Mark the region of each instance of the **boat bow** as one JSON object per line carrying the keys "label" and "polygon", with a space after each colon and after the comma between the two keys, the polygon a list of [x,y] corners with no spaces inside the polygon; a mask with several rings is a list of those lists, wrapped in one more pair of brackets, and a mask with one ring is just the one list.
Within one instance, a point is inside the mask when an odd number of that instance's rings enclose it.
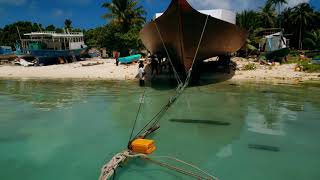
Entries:
{"label": "boat bow", "polygon": [[[147,49],[153,54],[169,54],[171,60],[178,71],[185,73],[190,70],[194,57],[196,65],[200,61],[216,56],[227,55],[240,49],[244,44],[248,33],[243,29],[235,25],[230,23],[199,12],[193,8],[191,6],[186,0],[172,0],[172,1],[167,10],[160,17],[145,25],[145,26],[140,33],[140,38]],[[200,49],[197,51],[198,44]]]}

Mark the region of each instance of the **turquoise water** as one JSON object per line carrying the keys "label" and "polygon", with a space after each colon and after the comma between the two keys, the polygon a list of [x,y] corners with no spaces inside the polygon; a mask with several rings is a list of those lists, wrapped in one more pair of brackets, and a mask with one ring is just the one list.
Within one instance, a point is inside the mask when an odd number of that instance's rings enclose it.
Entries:
{"label": "turquoise water", "polygon": [[[224,180],[243,179],[276,180],[291,179],[320,179],[320,145],[319,141],[320,133],[320,86],[314,85],[306,85],[294,86],[290,85],[244,84],[231,84],[226,82],[217,84],[188,88],[178,101],[162,119],[160,130],[155,133],[152,138],[156,140],[157,148],[155,155],[167,155],[174,156],[197,165]],[[26,81],[0,80],[0,180],[7,180],[52,180],[60,179],[77,180],[98,179],[101,166],[115,154],[125,148],[143,90],[133,82],[104,82],[60,81]],[[119,170],[116,179],[191,179],[184,176],[141,160],[134,160]],[[158,88],[146,87],[146,94],[137,126],[138,130],[146,123],[173,94],[174,90],[166,87]],[[176,123],[172,119],[212,120],[230,123],[229,125],[199,124]],[[248,148],[252,145],[272,147],[271,150]],[[271,151],[275,149],[280,151]]]}

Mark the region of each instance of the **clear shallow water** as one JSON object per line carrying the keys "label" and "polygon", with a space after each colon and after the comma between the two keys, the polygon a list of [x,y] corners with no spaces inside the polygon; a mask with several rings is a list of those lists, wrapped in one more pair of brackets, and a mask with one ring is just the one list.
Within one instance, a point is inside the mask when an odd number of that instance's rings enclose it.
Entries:
{"label": "clear shallow water", "polygon": [[[222,179],[230,180],[235,179],[259,179],[263,180],[276,179],[320,179],[320,145],[319,141],[320,133],[320,86],[312,85],[297,86],[281,85],[276,86],[259,84],[247,84],[229,85],[229,82],[204,86],[188,88],[184,94],[162,119],[160,130],[153,135],[158,147],[155,155],[170,155],[198,165]],[[101,166],[116,153],[125,148],[143,89],[137,87],[135,82],[92,82],[70,81],[24,81],[0,80],[0,179],[7,180],[24,179],[28,180],[57,179],[79,180],[98,179]],[[145,162],[141,160],[135,160],[117,172],[117,179],[189,179],[187,177]],[[173,94],[174,90],[167,88],[157,89],[148,87],[146,91],[146,95],[137,127],[141,128]],[[223,126],[203,124],[186,124],[169,121],[172,119],[214,120],[231,123],[229,126]],[[248,148],[250,144],[255,144],[279,148],[278,152]]]}

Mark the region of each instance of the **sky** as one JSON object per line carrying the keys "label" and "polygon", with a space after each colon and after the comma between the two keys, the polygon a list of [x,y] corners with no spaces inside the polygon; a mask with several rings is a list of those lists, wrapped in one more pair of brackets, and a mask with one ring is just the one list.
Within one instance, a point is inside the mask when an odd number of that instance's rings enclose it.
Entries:
{"label": "sky", "polygon": [[[22,20],[31,21],[43,24],[45,26],[52,24],[58,27],[62,27],[65,19],[72,19],[74,27],[89,29],[106,24],[106,21],[100,17],[107,11],[100,6],[105,2],[111,0],[0,0],[0,28],[7,24]],[[214,9],[219,8],[228,9],[237,12],[248,9],[258,9],[264,4],[266,0],[188,0],[191,5],[198,10],[203,9]],[[140,4],[147,10],[147,19],[150,20],[155,13],[165,11],[170,3],[171,0],[140,0]],[[320,0],[287,0],[290,7],[294,6],[302,2],[307,2],[317,9],[320,10]]]}

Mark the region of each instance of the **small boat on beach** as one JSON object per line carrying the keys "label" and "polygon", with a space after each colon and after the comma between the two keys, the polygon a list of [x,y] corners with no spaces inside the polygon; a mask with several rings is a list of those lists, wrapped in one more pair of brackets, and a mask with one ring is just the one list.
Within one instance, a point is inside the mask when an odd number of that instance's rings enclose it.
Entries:
{"label": "small boat on beach", "polygon": [[[259,44],[260,48],[263,52],[262,55],[268,60],[275,60],[280,61],[290,53],[290,48],[288,47],[288,43],[286,38],[284,36],[282,31],[275,33],[266,36],[261,39]],[[263,30],[266,31],[268,30]]]}
{"label": "small boat on beach", "polygon": [[317,56],[313,57],[313,58],[311,62],[313,64],[320,64],[320,56]]}
{"label": "small boat on beach", "polygon": [[185,0],[172,0],[167,10],[159,17],[144,26],[144,27],[140,32],[140,38],[147,49],[153,54],[161,54],[169,57],[180,75],[185,76],[192,66],[193,62],[194,62],[193,72],[199,70],[199,65],[202,61],[215,56],[227,56],[241,48],[244,44],[247,37],[247,31],[228,21],[223,18],[223,15],[233,17],[235,24],[235,16],[232,12],[224,10],[220,14],[221,19],[219,19],[211,14],[204,14],[196,10]]}
{"label": "small boat on beach", "polygon": [[118,59],[120,63],[122,63],[126,64],[139,61],[142,56],[139,54],[135,54],[137,55],[126,56],[128,57],[122,57]]}

